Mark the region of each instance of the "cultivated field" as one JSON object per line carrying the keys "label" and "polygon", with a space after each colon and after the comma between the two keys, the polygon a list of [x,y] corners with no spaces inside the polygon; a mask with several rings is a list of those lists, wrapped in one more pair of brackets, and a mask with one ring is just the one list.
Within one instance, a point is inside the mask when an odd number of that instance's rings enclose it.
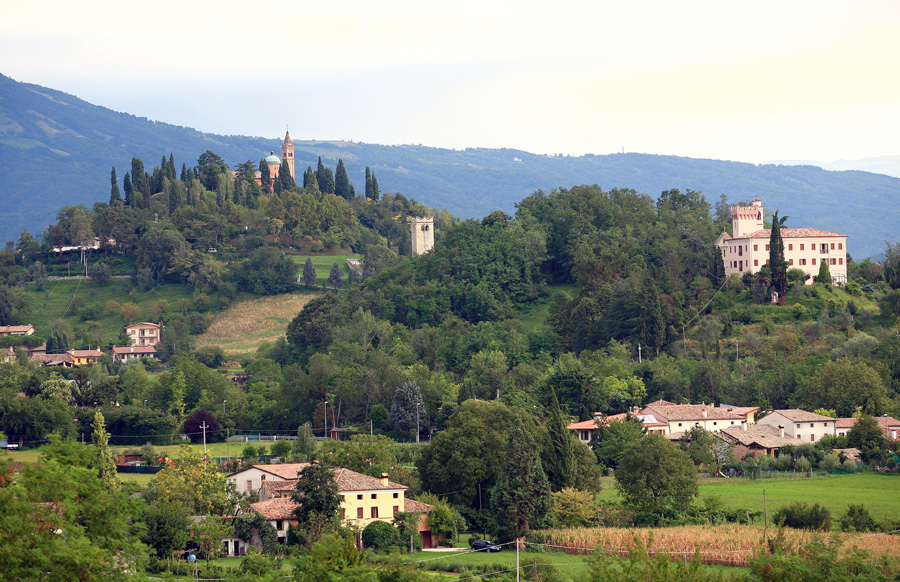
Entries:
{"label": "cultivated field", "polygon": [[[766,494],[766,503],[770,516],[781,507],[793,501],[818,502],[830,510],[834,519],[845,513],[849,504],[864,504],[876,520],[900,518],[900,475],[865,473],[807,478],[798,475],[793,479],[790,474],[781,474],[781,478],[751,480],[747,479],[700,479],[700,499],[711,494],[719,496],[728,508],[763,512],[763,489]],[[613,478],[607,477],[602,480],[603,489],[598,496],[599,501],[620,501]]]}
{"label": "cultivated field", "polygon": [[[728,566],[746,566],[753,554],[764,542],[764,532],[758,527],[729,524],[718,526],[687,526],[663,528],[582,528],[547,530],[547,543],[574,554],[590,553],[599,548],[614,556],[627,557],[634,546],[635,537],[642,540],[651,556],[661,553],[669,554],[672,559],[691,559],[699,550],[701,561],[705,564]],[[835,532],[825,535],[809,531],[784,528],[785,543],[792,548],[798,548],[816,539],[841,539],[844,543],[842,550],[846,551],[856,547],[867,551],[874,555],[886,555],[900,559],[900,545],[896,536],[882,535],[839,533]],[[769,528],[769,536],[775,535],[775,528]]]}
{"label": "cultivated field", "polygon": [[198,337],[195,342],[197,347],[212,346],[221,347],[228,356],[243,354],[254,351],[263,342],[273,342],[285,334],[288,325],[304,306],[315,295],[297,294],[287,294],[237,302],[224,311],[215,314],[214,319],[207,332]]}

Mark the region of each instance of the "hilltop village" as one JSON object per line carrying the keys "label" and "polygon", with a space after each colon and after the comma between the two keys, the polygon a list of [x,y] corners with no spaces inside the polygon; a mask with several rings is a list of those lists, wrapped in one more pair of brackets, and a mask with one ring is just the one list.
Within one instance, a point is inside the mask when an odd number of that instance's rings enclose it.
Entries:
{"label": "hilltop village", "polygon": [[[730,550],[684,542],[665,551],[694,556],[699,563],[749,566],[748,580],[827,551],[804,536],[803,529],[882,533],[898,529],[896,490],[900,436],[900,338],[900,251],[888,243],[883,261],[853,260],[846,235],[793,224],[764,208],[762,200],[708,202],[701,192],[667,190],[654,197],[634,190],[578,186],[531,194],[518,202],[514,216],[497,209],[480,220],[463,220],[382,188],[369,166],[359,196],[340,158],[296,169],[293,144],[287,133],[280,153],[230,166],[209,150],[191,167],[166,155],[151,172],[135,157],[120,182],[113,167],[108,202],[62,208],[39,240],[27,231],[0,252],[0,436],[11,457],[0,464],[0,515],[8,530],[0,571],[23,580],[38,572],[84,571],[82,579],[127,578],[137,572],[212,578],[420,580],[427,576],[423,549],[588,551],[624,531],[616,557],[633,550],[632,526],[652,527],[659,537],[684,528],[735,544]],[[832,562],[874,571],[900,557],[883,535],[865,541],[882,563],[843,553]],[[777,502],[729,496],[730,486],[754,487],[766,478],[787,483]],[[760,550],[760,534],[778,525],[783,544],[809,544],[801,553]],[[615,560],[597,551],[584,575],[596,580]],[[809,483],[836,483],[845,495],[810,494]],[[537,579],[576,579],[548,562]],[[410,556],[419,561],[373,559],[366,551]],[[651,556],[636,553],[630,563],[650,567]],[[482,576],[490,573],[483,563],[464,563]]]}

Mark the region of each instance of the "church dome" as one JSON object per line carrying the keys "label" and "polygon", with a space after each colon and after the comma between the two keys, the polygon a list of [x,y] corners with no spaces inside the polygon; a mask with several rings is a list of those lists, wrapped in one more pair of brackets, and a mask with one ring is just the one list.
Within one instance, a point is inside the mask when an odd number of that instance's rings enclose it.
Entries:
{"label": "church dome", "polygon": [[270,152],[270,155],[265,158],[265,162],[269,165],[273,165],[280,166],[281,162],[280,158],[274,155],[274,152]]}

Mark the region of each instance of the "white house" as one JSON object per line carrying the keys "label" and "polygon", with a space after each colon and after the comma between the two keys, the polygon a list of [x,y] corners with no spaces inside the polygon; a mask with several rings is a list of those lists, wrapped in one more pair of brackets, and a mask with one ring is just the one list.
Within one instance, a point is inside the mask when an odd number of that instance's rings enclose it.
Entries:
{"label": "white house", "polygon": [[827,435],[835,435],[835,429],[836,419],[818,414],[798,409],[786,409],[782,410],[774,410],[756,421],[761,424],[765,424],[779,428],[783,428],[786,435],[804,442],[815,442]]}

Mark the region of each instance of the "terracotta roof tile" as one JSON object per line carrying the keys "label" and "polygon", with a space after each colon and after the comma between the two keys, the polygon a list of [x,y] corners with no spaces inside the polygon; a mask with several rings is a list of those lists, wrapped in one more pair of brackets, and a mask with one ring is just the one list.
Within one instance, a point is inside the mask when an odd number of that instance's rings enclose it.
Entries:
{"label": "terracotta roof tile", "polygon": [[249,505],[251,509],[259,512],[268,520],[287,519],[291,518],[293,510],[299,505],[288,498],[275,498]]}
{"label": "terracotta roof tile", "polygon": [[826,416],[798,409],[784,409],[780,410],[774,410],[771,414],[777,413],[789,420],[793,422],[804,422],[827,421],[835,421],[836,419]]}
{"label": "terracotta roof tile", "polygon": [[779,448],[788,445],[797,445],[797,440],[786,436],[781,438],[779,429],[770,425],[750,424],[744,425],[746,429],[737,426],[725,428],[718,432],[729,437],[725,440],[731,440],[746,446],[754,444],[767,448]]}
{"label": "terracotta roof tile", "polygon": [[[805,238],[828,237],[848,237],[846,235],[833,232],[810,228],[781,228],[781,234],[782,238]],[[771,229],[761,229],[743,235],[739,237],[732,237],[736,240],[743,239],[764,239],[768,240],[771,236]]]}
{"label": "terracotta roof tile", "polygon": [[593,420],[584,421],[573,423],[567,424],[567,429],[572,430],[590,430],[599,428],[597,421],[592,419]]}
{"label": "terracotta roof tile", "polygon": [[404,512],[410,512],[429,513],[435,506],[415,500],[406,498],[404,498]]}
{"label": "terracotta roof tile", "polygon": [[668,405],[660,405],[653,403],[644,408],[641,414],[651,414],[661,420],[667,421],[680,420],[684,421],[697,420],[744,420],[744,416],[729,412],[725,409],[715,407],[711,405],[695,405],[691,404],[679,405],[670,404]]}

